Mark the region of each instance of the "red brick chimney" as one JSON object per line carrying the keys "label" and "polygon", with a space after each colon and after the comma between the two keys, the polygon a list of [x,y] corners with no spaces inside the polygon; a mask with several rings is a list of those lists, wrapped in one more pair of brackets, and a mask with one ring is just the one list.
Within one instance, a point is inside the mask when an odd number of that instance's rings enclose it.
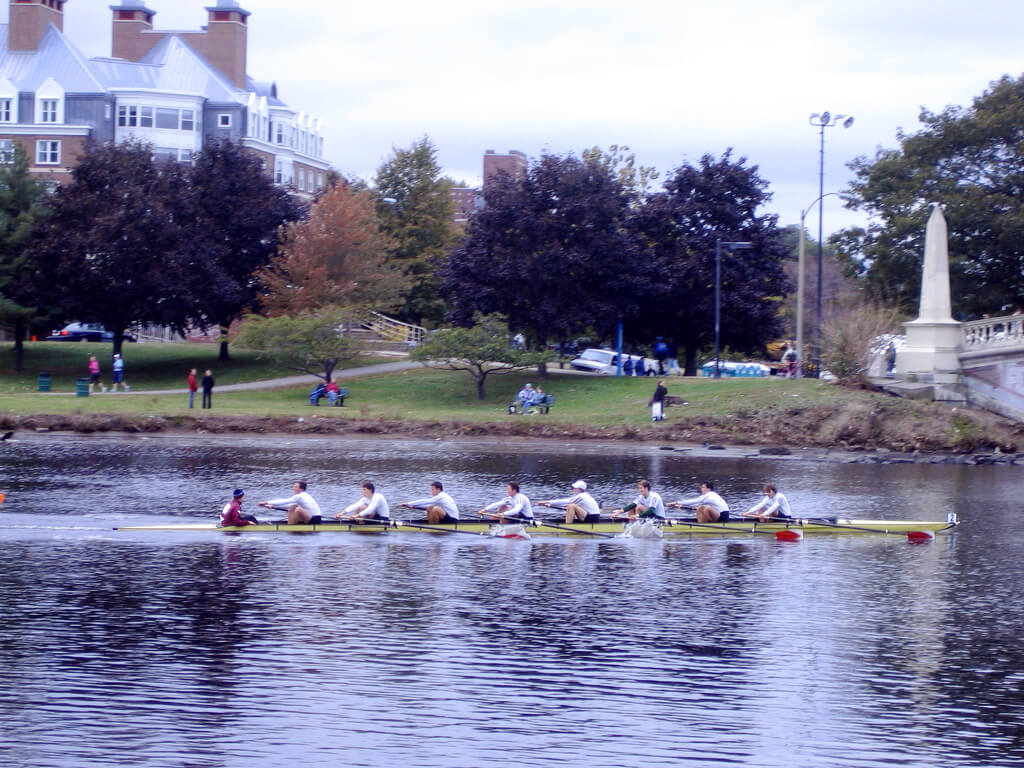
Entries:
{"label": "red brick chimney", "polygon": [[113,13],[112,36],[112,56],[138,62],[163,36],[143,34],[153,30],[153,19],[155,12],[148,9],[142,0],[122,0],[121,6],[110,6]]}
{"label": "red brick chimney", "polygon": [[50,24],[54,24],[58,30],[63,30],[63,7],[66,0],[9,0],[8,49],[12,51],[36,51],[43,35]]}
{"label": "red brick chimney", "polygon": [[205,8],[208,12],[208,24],[201,33],[190,33],[182,35],[183,39],[205,58],[237,87],[245,88],[247,69],[247,20],[251,14],[239,6],[238,0],[217,0],[216,6]]}

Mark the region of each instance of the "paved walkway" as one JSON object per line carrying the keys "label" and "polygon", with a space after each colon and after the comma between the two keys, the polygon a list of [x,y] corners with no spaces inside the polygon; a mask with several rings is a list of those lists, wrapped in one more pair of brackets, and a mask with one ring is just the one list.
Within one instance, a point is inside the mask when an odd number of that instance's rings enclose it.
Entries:
{"label": "paved walkway", "polygon": [[[284,388],[302,385],[311,385],[321,378],[310,375],[297,375],[288,377],[226,385],[217,385],[213,392],[218,393]],[[376,374],[396,372],[422,367],[422,363],[404,360],[395,362],[370,365],[347,369],[336,369],[334,377],[335,381],[352,379]],[[118,391],[117,395],[179,395],[188,393],[187,387],[173,389],[155,390],[150,389]],[[73,392],[61,392],[39,393],[54,395],[73,396],[77,394]],[[103,396],[104,393],[93,392],[91,396]],[[115,394],[109,391],[105,394]]]}

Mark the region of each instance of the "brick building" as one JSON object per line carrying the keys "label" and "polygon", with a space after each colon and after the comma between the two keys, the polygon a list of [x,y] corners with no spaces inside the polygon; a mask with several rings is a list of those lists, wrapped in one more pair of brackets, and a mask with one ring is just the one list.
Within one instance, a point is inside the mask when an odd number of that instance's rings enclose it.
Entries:
{"label": "brick building", "polygon": [[135,138],[152,144],[155,156],[186,161],[209,139],[231,139],[258,154],[277,183],[291,186],[300,194],[311,195],[325,187],[328,164],[323,158],[323,131],[320,119],[281,102],[274,83],[255,81],[247,75],[247,33],[250,14],[235,0],[218,0],[208,11],[208,24],[197,32],[160,31],[153,27],[155,13],[141,0],[122,0],[112,10],[112,55],[108,58],[86,58],[63,32],[65,0],[9,0],[9,22],[0,28],[0,160],[19,142],[28,154],[36,177],[57,184],[65,180],[88,139],[104,142]]}
{"label": "brick building", "polygon": [[527,159],[525,154],[516,150],[510,150],[508,154],[500,155],[493,150],[487,150],[483,157],[483,188],[455,187],[450,190],[450,195],[455,205],[454,223],[465,226],[472,214],[484,207],[483,195],[494,177],[500,172],[504,172],[515,178],[524,177],[527,171]]}

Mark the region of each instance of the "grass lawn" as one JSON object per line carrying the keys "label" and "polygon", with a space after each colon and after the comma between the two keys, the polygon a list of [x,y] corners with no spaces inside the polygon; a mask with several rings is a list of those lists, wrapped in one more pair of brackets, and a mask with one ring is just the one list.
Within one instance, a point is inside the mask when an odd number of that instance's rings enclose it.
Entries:
{"label": "grass lawn", "polygon": [[[253,353],[238,349],[231,349],[232,361],[218,362],[219,344],[176,343],[127,344],[122,347],[125,366],[125,381],[135,390],[154,390],[184,387],[189,368],[197,368],[200,379],[206,369],[211,369],[218,385],[240,383],[296,375],[296,371],[279,367],[268,361],[259,361]],[[39,373],[44,371],[52,374],[51,390],[55,392],[75,392],[77,377],[88,377],[87,365],[90,355],[95,355],[100,363],[103,384],[110,386],[112,344],[93,342],[36,342],[25,344],[24,372],[13,372],[13,354],[10,347],[5,345],[0,353],[0,394],[36,393]],[[363,358],[347,363],[347,367],[381,361],[377,359]]]}
{"label": "grass lawn", "polygon": [[[539,383],[534,372],[488,376],[485,401],[478,401],[473,381],[466,373],[427,369],[412,370],[346,380],[343,371],[335,378],[351,392],[344,408],[310,407],[307,386],[239,392],[214,392],[214,415],[281,416],[474,422],[517,421],[525,420],[594,426],[650,423],[647,405],[657,380],[573,375],[554,369],[542,386],[557,399],[549,415],[516,416],[507,414],[507,405],[526,381]],[[877,395],[814,382],[771,379],[667,378],[668,393],[689,402],[686,406],[668,408],[668,421],[694,416],[718,416],[842,403],[858,398],[869,399]],[[125,352],[132,390],[184,387],[184,373],[190,367],[211,367],[219,384],[284,375],[291,373],[270,368],[239,352],[228,366],[216,364],[216,349],[191,345],[133,345]],[[95,394],[87,398],[36,394],[34,373],[21,377],[1,377],[0,409],[21,413],[146,414],[171,416],[188,414],[185,395]],[[109,357],[109,344],[34,344],[34,367],[43,359],[57,374],[59,355],[66,356],[65,365],[86,360],[93,348]],[[62,389],[73,392],[75,371],[66,372]]]}

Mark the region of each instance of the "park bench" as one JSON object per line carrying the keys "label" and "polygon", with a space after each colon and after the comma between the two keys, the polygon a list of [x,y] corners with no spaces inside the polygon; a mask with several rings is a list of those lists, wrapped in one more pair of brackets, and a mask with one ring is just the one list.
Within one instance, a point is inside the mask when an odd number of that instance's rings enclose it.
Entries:
{"label": "park bench", "polygon": [[327,399],[329,404],[340,407],[343,407],[345,398],[349,395],[349,389],[346,387],[340,387],[335,400],[332,404],[326,394],[321,394],[317,395],[311,393],[310,398],[311,405],[319,406],[320,399]]}

